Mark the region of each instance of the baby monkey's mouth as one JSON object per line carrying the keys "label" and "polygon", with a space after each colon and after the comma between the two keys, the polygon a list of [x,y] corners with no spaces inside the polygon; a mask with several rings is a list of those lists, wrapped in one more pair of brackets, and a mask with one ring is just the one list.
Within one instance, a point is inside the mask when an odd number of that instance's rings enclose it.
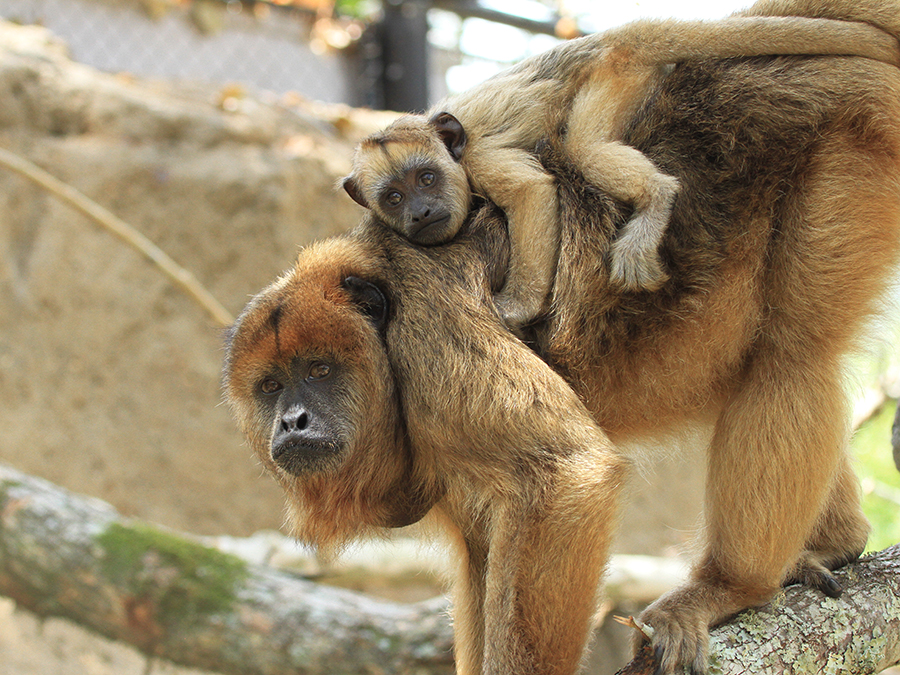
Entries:
{"label": "baby monkey's mouth", "polygon": [[450,220],[450,214],[446,213],[440,213],[423,222],[416,223],[415,228],[411,228],[409,239],[416,244],[425,245],[434,245],[446,243],[451,240],[456,233],[449,228]]}

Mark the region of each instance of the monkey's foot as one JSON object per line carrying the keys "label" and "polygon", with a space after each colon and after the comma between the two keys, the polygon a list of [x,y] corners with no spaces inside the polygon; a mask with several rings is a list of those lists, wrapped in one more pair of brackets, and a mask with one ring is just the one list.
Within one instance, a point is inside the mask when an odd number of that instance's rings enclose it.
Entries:
{"label": "monkey's foot", "polygon": [[816,555],[810,552],[805,552],[795,566],[788,574],[782,583],[783,586],[798,584],[815,589],[832,598],[839,598],[843,591],[843,587],[824,564],[818,560]]}
{"label": "monkey's foot", "polygon": [[[705,583],[701,580],[692,580],[662,596],[640,615],[639,621],[652,628],[651,644],[659,665],[658,673],[669,675],[685,668],[694,675],[704,675],[708,672],[709,650],[709,627],[720,623],[747,606],[747,599],[726,585]],[[635,650],[639,648],[645,640],[636,639]]]}
{"label": "monkey's foot", "polygon": [[[653,629],[651,644],[659,666],[659,672],[668,675],[676,672],[681,667],[686,665],[694,675],[703,675],[707,674],[709,641],[707,616],[699,607],[683,602],[681,590],[676,589],[655,602],[642,613],[639,620]],[[646,640],[637,636],[634,646],[636,652]]]}
{"label": "monkey's foot", "polygon": [[634,217],[627,223],[611,246],[610,257],[610,282],[628,291],[651,291],[658,290],[668,278],[658,253],[658,247],[665,224],[660,225],[646,214]]}
{"label": "monkey's foot", "polygon": [[831,572],[858,559],[865,547],[865,538],[847,545],[849,550],[843,551],[815,551],[807,550],[802,553],[794,567],[789,572],[782,583],[783,586],[799,584],[818,590],[828,596],[834,598],[840,597],[843,587]]}

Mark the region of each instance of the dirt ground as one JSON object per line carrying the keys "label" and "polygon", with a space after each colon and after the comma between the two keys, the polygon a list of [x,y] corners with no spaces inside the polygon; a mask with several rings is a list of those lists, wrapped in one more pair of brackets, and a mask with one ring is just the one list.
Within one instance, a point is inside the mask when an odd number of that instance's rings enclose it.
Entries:
{"label": "dirt ground", "polygon": [[101,638],[69,622],[53,619],[42,621],[28,612],[17,610],[14,601],[0,597],[0,675],[147,675],[149,671],[155,675],[204,675],[205,671],[179,668],[164,662],[149,663],[141,654],[121,643]]}

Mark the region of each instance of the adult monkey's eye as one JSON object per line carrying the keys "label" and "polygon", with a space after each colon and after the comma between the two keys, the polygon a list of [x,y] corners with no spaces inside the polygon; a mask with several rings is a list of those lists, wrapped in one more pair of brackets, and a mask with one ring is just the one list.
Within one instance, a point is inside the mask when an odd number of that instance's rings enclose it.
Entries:
{"label": "adult monkey's eye", "polygon": [[435,174],[431,172],[425,172],[420,175],[419,180],[420,186],[427,187],[433,185],[436,179]]}
{"label": "adult monkey's eye", "polygon": [[385,201],[391,206],[396,206],[400,204],[403,200],[403,196],[400,192],[396,191],[390,191],[386,196]]}
{"label": "adult monkey's eye", "polygon": [[272,378],[266,378],[260,383],[259,388],[262,393],[268,395],[274,394],[282,390],[283,386],[280,382]]}
{"label": "adult monkey's eye", "polygon": [[331,367],[329,364],[322,362],[314,362],[310,367],[308,377],[307,379],[313,381],[323,380],[330,376],[331,372]]}

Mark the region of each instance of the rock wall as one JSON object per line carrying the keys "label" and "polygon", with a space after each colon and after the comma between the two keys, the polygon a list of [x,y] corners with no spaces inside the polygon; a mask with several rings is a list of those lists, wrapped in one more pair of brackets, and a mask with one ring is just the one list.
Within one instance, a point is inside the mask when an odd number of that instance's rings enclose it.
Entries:
{"label": "rock wall", "polygon": [[[124,512],[200,533],[245,533],[282,524],[282,498],[260,471],[220,402],[221,332],[202,311],[135,251],[27,180],[0,169],[0,460],[78,491],[102,496]],[[359,135],[384,122],[379,116],[339,108],[267,103],[239,92],[187,89],[103,74],[68,60],[64,47],[43,29],[0,23],[0,143],[74,186],[143,232],[189,270],[234,313],[260,288],[291,263],[299,245],[347,228],[359,218],[360,209],[333,185],[348,169],[352,146]]]}

